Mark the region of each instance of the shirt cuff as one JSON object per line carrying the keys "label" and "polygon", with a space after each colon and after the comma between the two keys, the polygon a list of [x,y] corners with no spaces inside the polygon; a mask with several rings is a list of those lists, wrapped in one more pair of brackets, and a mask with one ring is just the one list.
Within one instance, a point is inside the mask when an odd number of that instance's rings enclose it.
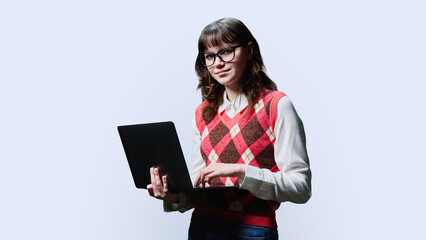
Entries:
{"label": "shirt cuff", "polygon": [[241,183],[240,184],[240,188],[248,190],[255,188],[259,185],[259,180],[263,178],[263,175],[259,168],[249,165],[245,165],[245,176]]}

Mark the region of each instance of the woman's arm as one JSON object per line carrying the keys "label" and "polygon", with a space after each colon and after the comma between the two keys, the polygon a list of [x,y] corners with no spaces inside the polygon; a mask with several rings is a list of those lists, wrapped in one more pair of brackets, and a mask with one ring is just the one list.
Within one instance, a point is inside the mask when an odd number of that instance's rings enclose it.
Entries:
{"label": "woman's arm", "polygon": [[267,200],[274,200],[279,202],[290,201],[296,203],[304,203],[308,201],[311,195],[311,172],[309,166],[309,159],[307,154],[305,134],[302,121],[300,119],[289,98],[286,95],[279,100],[277,108],[277,119],[274,131],[276,138],[274,149],[274,153],[275,161],[280,171],[274,173],[267,169],[260,169],[252,166],[246,165],[245,170],[245,177],[241,183],[240,187],[249,191],[257,197]]}

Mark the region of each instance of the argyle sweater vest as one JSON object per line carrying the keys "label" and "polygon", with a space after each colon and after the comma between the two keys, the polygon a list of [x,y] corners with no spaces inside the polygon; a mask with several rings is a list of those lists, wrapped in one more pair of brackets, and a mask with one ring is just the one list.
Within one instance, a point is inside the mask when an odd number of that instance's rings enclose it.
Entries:
{"label": "argyle sweater vest", "polygon": [[[196,109],[196,121],[197,127],[201,135],[201,155],[207,166],[213,162],[220,163],[248,164],[255,167],[268,169],[274,172],[279,171],[274,159],[274,145],[275,141],[274,128],[277,115],[277,108],[278,100],[286,94],[276,91],[269,91],[265,89],[266,93],[264,92],[248,114],[248,107],[233,118],[226,115],[225,111],[210,118],[203,114],[203,109],[208,103],[204,102]],[[203,192],[196,202],[195,207],[194,214],[204,214],[218,217],[237,222],[246,224],[276,228],[275,211],[279,206],[279,203],[271,200],[264,200],[256,197],[247,190],[235,189],[212,190]],[[237,177],[221,177],[213,180],[210,186],[238,186]]]}

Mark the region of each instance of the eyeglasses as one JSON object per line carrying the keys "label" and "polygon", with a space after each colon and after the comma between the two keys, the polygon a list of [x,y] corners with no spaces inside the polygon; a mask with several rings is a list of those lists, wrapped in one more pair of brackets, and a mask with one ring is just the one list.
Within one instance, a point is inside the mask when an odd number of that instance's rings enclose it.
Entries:
{"label": "eyeglasses", "polygon": [[236,45],[238,46],[228,47],[224,48],[218,51],[216,54],[212,53],[208,53],[200,54],[200,59],[203,65],[207,67],[208,67],[212,66],[215,62],[216,56],[223,62],[229,62],[233,60],[235,56],[235,49],[239,47],[241,47],[241,45]]}

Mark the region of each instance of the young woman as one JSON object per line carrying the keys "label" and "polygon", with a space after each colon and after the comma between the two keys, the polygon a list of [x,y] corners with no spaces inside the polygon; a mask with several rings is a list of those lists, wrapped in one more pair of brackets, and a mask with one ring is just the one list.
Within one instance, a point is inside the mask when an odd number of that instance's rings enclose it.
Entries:
{"label": "young woman", "polygon": [[266,75],[258,43],[245,25],[239,20],[232,18],[225,18],[213,22],[205,27],[200,36],[198,45],[199,53],[197,57],[195,67],[199,80],[198,87],[201,91],[203,101],[196,110],[194,118],[193,159],[192,175],[195,186],[240,186],[236,188],[224,188],[220,190],[205,191],[197,195],[185,193],[173,193],[168,191],[167,178],[159,176],[158,168],[151,168],[151,184],[147,187],[150,195],[162,199],[166,211],[184,211],[194,208],[189,231],[189,239],[278,239],[277,225],[275,217],[275,213],[281,202],[288,201],[299,203],[306,203],[311,195],[311,176],[303,126],[288,96],[278,91],[275,83]]}

